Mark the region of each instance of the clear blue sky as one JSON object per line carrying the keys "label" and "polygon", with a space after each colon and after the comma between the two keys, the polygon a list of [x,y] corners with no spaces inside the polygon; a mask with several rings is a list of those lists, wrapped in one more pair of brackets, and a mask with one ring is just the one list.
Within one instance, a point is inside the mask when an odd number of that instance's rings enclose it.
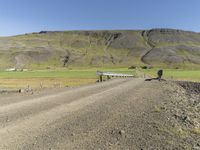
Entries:
{"label": "clear blue sky", "polygon": [[32,32],[37,32],[43,30],[81,30],[124,29],[139,29],[162,28],[175,28],[200,32],[200,0],[0,0],[0,36],[4,36],[20,34]]}

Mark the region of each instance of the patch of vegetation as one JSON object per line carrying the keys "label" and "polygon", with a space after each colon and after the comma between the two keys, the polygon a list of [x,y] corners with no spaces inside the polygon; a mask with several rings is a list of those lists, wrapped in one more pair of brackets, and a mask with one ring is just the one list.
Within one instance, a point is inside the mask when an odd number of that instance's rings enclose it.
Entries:
{"label": "patch of vegetation", "polygon": [[[167,79],[178,80],[183,80],[196,81],[200,81],[200,70],[191,70],[175,69],[163,69],[163,78]],[[144,70],[143,69],[144,73],[148,74],[153,77],[157,77],[157,71],[160,69],[153,68],[155,69],[148,70]]]}
{"label": "patch of vegetation", "polygon": [[136,69],[138,67],[136,66],[132,66],[128,67],[128,69]]}
{"label": "patch of vegetation", "polygon": [[148,66],[141,66],[142,69],[148,69]]}
{"label": "patch of vegetation", "polygon": [[154,112],[158,113],[162,111],[161,107],[155,106],[154,105],[153,112]]}
{"label": "patch of vegetation", "polygon": [[164,132],[172,136],[176,136],[181,138],[185,138],[186,137],[190,134],[188,131],[183,129],[184,128],[178,127],[172,127],[170,128],[160,128],[159,130],[160,132]]}
{"label": "patch of vegetation", "polygon": [[193,55],[189,52],[187,51],[189,50],[180,49],[177,53],[182,56],[188,56]]}
{"label": "patch of vegetation", "polygon": [[195,134],[200,135],[200,128],[195,128],[190,131]]}

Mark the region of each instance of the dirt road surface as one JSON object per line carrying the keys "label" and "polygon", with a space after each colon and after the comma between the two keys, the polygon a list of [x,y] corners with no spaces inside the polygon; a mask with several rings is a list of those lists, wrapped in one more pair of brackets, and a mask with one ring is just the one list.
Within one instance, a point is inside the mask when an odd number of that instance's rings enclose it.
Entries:
{"label": "dirt road surface", "polygon": [[87,150],[94,149],[122,149],[126,150],[143,149],[181,149],[198,147],[200,141],[196,133],[192,133],[187,138],[183,137],[177,133],[170,132],[172,127],[183,127],[173,115],[175,114],[170,106],[177,99],[177,93],[174,89],[185,90],[171,83],[154,81],[152,82],[146,82],[142,79],[116,79],[105,82],[81,87],[46,91],[39,94],[27,95],[2,95],[0,98],[0,150],[27,150],[31,149],[46,150],[69,150],[74,149],[78,150],[83,149]]}

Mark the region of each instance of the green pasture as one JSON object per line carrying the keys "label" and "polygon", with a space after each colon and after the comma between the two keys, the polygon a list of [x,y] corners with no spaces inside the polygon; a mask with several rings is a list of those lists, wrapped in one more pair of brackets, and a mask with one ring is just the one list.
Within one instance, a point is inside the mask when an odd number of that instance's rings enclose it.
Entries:
{"label": "green pasture", "polygon": [[87,84],[94,83],[98,80],[98,75],[97,77],[96,72],[97,70],[102,71],[108,71],[117,73],[130,74],[135,74],[135,70],[130,70],[123,68],[97,68],[99,69],[91,68],[79,68],[75,69],[67,69],[47,70],[37,70],[33,71],[21,72],[16,71],[14,72],[10,72],[0,71],[0,88],[24,88],[28,86],[34,88],[41,88],[45,87],[46,88],[57,87],[74,86],[78,86]]}
{"label": "green pasture", "polygon": [[35,71],[19,72],[18,71],[10,72],[0,71],[0,78],[96,78],[96,71],[104,71],[108,72],[108,71],[116,73],[130,74],[134,74],[135,72],[135,70],[129,70],[125,68],[115,68],[117,69],[109,68],[101,68],[95,69],[93,68],[89,69],[85,69],[79,68],[81,69],[73,69],[67,70],[69,69],[61,70],[39,70]]}
{"label": "green pasture", "polygon": [[[180,80],[195,81],[200,81],[200,70],[196,69],[198,70],[189,70],[173,69],[163,69],[164,73],[163,71],[163,78],[176,80]],[[157,71],[160,69],[150,69],[148,70],[143,70],[145,73],[155,77],[157,76]]]}
{"label": "green pasture", "polygon": [[[98,76],[96,75],[96,71],[112,72],[115,73],[130,74],[134,75],[138,77],[144,77],[144,74],[149,75],[153,77],[157,77],[157,71],[160,69],[130,69],[130,70],[126,68],[77,68],[65,69],[59,68],[61,69],[51,70],[38,70],[22,72],[18,71],[14,72],[10,72],[0,71],[0,88],[13,88],[17,89],[20,88],[24,88],[28,86],[36,89],[39,88],[63,87],[70,86],[77,86],[89,84],[94,83],[98,80]],[[197,81],[200,81],[200,70],[191,70],[169,69],[164,69],[164,70],[163,78],[167,79],[180,80]]]}

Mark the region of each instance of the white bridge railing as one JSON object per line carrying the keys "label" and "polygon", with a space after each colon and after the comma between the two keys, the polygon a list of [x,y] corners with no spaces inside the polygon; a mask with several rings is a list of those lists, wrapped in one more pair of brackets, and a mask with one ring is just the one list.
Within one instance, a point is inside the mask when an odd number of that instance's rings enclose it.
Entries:
{"label": "white bridge railing", "polygon": [[97,75],[99,76],[100,80],[101,83],[103,79],[103,76],[107,76],[108,79],[112,77],[135,77],[133,75],[127,74],[113,73],[109,72],[105,72],[97,71],[96,74]]}

